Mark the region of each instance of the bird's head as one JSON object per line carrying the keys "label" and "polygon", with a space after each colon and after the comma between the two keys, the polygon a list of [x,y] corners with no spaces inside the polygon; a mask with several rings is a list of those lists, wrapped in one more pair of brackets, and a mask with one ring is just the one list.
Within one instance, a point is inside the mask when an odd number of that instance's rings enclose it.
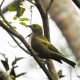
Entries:
{"label": "bird's head", "polygon": [[33,25],[28,25],[28,27],[30,27],[33,33],[38,34],[40,34],[38,33],[42,34],[42,29],[40,25],[36,24],[31,24]]}

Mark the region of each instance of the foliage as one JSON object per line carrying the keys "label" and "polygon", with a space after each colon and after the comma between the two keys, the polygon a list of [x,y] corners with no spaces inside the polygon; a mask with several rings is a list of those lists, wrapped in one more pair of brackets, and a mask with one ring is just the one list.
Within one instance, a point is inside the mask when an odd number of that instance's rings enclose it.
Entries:
{"label": "foliage", "polygon": [[15,69],[16,68],[19,66],[15,66],[17,62],[21,60],[22,59],[24,58],[22,57],[17,58],[16,56],[12,63],[12,68],[10,69],[8,61],[8,59],[4,54],[0,54],[5,58],[5,60],[1,60],[2,63],[6,71],[6,74],[9,70],[10,71],[9,74],[13,80],[13,78],[16,79],[18,77],[22,76],[26,74],[26,72],[23,72],[17,75],[16,76]]}

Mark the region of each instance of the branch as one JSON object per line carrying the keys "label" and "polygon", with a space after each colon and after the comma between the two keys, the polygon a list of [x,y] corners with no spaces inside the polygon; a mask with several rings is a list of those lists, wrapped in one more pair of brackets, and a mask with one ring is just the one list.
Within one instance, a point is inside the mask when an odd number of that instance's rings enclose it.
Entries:
{"label": "branch", "polygon": [[9,23],[5,18],[2,13],[1,10],[1,6],[0,9],[0,15],[1,17],[4,21],[12,30],[16,31]]}
{"label": "branch", "polygon": [[48,7],[47,7],[46,12],[47,14],[54,0],[51,0]]}
{"label": "branch", "polygon": [[76,7],[80,8],[80,0],[73,0],[73,2],[78,6]]}
{"label": "branch", "polygon": [[1,27],[5,29],[6,31],[12,35],[13,35],[19,39],[29,51],[34,58],[43,70],[46,74],[49,79],[52,80],[53,80],[53,79],[50,73],[47,69],[43,63],[41,63],[39,58],[37,57],[36,57],[35,53],[32,49],[28,44],[21,34],[18,33],[8,22],[2,14],[1,11],[1,7],[0,10],[0,15],[4,21],[8,26],[8,28],[1,20],[0,23]]}
{"label": "branch", "polygon": [[[7,6],[2,9],[2,12],[3,14],[7,12],[8,10],[8,6],[13,5],[16,3],[16,0],[13,1],[7,5]],[[26,0],[21,0],[24,2]]]}
{"label": "branch", "polygon": [[3,14],[7,12],[8,10],[8,6],[15,4],[16,1],[15,0],[13,1],[7,5],[7,6],[2,9],[2,12]]}
{"label": "branch", "polygon": [[19,44],[21,43],[18,43],[18,42],[13,35],[9,33],[9,34],[19,47],[24,51],[29,54],[30,54],[29,51],[28,51]]}
{"label": "branch", "polygon": [[5,0],[3,0],[0,5],[0,7],[3,5],[4,1]]}
{"label": "branch", "polygon": [[49,72],[43,63],[41,63],[40,59],[34,54],[36,54],[33,50],[28,44],[25,39],[24,39],[22,35],[8,27],[0,20],[0,26],[4,29],[9,33],[13,35],[19,39],[29,51],[34,58],[37,62],[39,65],[43,70],[47,76],[50,80],[53,80]]}
{"label": "branch", "polygon": [[[35,0],[36,4],[37,7],[41,15],[43,22],[44,34],[46,38],[50,41],[50,35],[49,32],[50,34],[49,29],[49,25],[47,12],[45,13],[41,5],[40,4],[39,0]],[[47,59],[47,65],[48,69],[51,74],[53,78],[53,80],[59,80],[59,77],[56,71],[53,63],[51,59]],[[49,6],[48,9],[50,8]],[[54,0],[50,0],[52,1]],[[50,3],[51,3],[51,2],[50,1]],[[50,5],[51,7],[51,4]]]}
{"label": "branch", "polygon": [[[9,33],[9,34],[12,38],[22,50],[29,54],[29,52],[24,48],[19,44],[21,43],[18,43],[18,42],[13,35]],[[0,10],[0,14],[5,23],[13,30],[15,31],[15,29],[10,25],[1,12],[1,8]]]}
{"label": "branch", "polygon": [[[8,10],[8,6],[13,5],[15,4],[16,0],[13,1],[7,5],[7,6],[2,9],[2,13],[5,14]],[[36,4],[30,1],[28,2],[32,3],[34,5]],[[25,0],[22,1],[24,2]]]}
{"label": "branch", "polygon": [[34,5],[35,5],[35,3],[29,0],[26,0],[29,2]]}

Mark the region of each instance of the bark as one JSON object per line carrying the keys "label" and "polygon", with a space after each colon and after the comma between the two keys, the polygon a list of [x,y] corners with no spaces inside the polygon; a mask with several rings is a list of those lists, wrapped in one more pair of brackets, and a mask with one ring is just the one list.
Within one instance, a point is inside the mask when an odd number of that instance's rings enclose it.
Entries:
{"label": "bark", "polygon": [[80,0],[73,0],[73,2],[78,6],[76,7],[80,8]]}
{"label": "bark", "polygon": [[[62,32],[66,39],[69,44],[70,47],[74,53],[77,59],[80,59],[80,36],[79,38],[80,32],[80,16],[76,11],[72,4],[72,0],[54,0],[50,8],[49,7],[49,12],[48,10],[50,17],[51,15],[51,17],[56,23]],[[46,12],[46,8],[47,9],[50,2],[50,0],[40,0],[40,2],[45,12]]]}
{"label": "bark", "polygon": [[[50,35],[49,32],[50,34],[49,29],[48,14],[46,13],[45,13],[42,7],[39,2],[39,0],[35,0],[36,4],[36,6],[38,9],[42,18],[43,26],[44,31],[44,35],[50,42]],[[56,70],[54,65],[51,59],[48,59],[46,60],[48,69],[53,79],[54,80],[59,80],[59,77]]]}
{"label": "bark", "polygon": [[[34,50],[28,44],[26,41],[23,36],[16,31],[13,30],[12,26],[9,23],[8,24],[6,23],[9,27],[6,26],[2,21],[0,21],[0,25],[3,29],[6,30],[8,33],[10,33],[11,35],[13,35],[16,37],[24,44],[25,47],[29,50],[30,53],[30,52],[34,59],[36,60],[36,61],[45,73],[50,80],[53,80],[53,79],[50,73],[45,66],[35,54]],[[5,22],[6,22],[6,21]],[[9,25],[8,24],[9,24]],[[9,25],[10,25],[10,26]],[[10,27],[10,28],[9,28]],[[12,29],[11,29],[12,28]]]}

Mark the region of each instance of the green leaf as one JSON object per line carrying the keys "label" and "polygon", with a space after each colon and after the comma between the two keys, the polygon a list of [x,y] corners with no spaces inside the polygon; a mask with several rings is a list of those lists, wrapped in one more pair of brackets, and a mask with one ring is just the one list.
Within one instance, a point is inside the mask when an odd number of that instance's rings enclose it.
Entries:
{"label": "green leaf", "polygon": [[19,23],[23,26],[27,26],[27,24],[23,22],[21,22]]}
{"label": "green leaf", "polygon": [[18,7],[17,9],[17,13],[16,16],[18,17],[22,16],[25,10],[26,9],[22,7]]}
{"label": "green leaf", "polygon": [[29,21],[29,19],[27,18],[20,18],[20,21]]}
{"label": "green leaf", "polygon": [[25,10],[25,8],[21,7],[20,8],[20,16],[22,16]]}
{"label": "green leaf", "polygon": [[16,7],[13,3],[13,6],[12,4],[8,6],[8,10],[11,11],[16,11]]}
{"label": "green leaf", "polygon": [[12,24],[12,22],[9,22],[9,24]]}
{"label": "green leaf", "polygon": [[17,18],[17,16],[14,16],[13,19],[16,20]]}
{"label": "green leaf", "polygon": [[4,22],[4,20],[0,20],[3,22]]}

